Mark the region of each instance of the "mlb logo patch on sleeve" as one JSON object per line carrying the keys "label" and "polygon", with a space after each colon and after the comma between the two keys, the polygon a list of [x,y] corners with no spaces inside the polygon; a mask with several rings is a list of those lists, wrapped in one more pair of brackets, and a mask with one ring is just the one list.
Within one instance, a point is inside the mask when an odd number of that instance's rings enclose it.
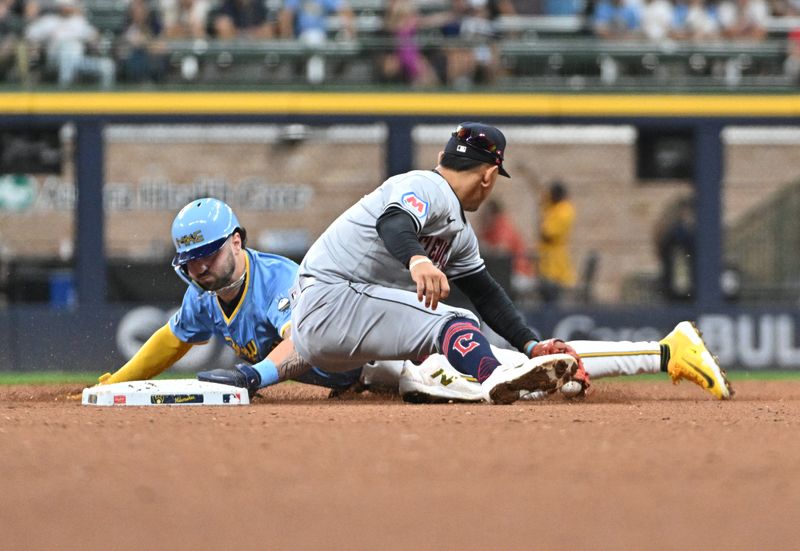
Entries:
{"label": "mlb logo patch on sleeve", "polygon": [[419,218],[425,217],[428,211],[428,203],[420,198],[413,192],[408,192],[401,197],[401,202],[405,208],[406,208]]}

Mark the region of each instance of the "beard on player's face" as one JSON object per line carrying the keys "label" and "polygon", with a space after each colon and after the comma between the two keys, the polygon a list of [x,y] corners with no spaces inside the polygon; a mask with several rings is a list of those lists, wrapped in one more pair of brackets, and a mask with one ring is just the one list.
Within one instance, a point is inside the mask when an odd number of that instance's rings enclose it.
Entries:
{"label": "beard on player's face", "polygon": [[222,249],[208,256],[190,262],[189,269],[189,274],[201,287],[207,291],[216,291],[231,284],[232,283],[236,265],[233,250],[225,244]]}

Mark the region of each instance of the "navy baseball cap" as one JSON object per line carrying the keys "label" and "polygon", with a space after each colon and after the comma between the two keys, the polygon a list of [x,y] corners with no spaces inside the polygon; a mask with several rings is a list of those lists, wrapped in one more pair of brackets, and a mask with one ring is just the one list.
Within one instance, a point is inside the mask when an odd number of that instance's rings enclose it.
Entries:
{"label": "navy baseball cap", "polygon": [[504,158],[504,152],[506,145],[506,139],[502,132],[498,129],[489,125],[475,122],[462,122],[452,134],[450,139],[445,147],[445,153],[449,153],[457,156],[464,157],[498,166],[500,175],[511,178],[502,165]]}

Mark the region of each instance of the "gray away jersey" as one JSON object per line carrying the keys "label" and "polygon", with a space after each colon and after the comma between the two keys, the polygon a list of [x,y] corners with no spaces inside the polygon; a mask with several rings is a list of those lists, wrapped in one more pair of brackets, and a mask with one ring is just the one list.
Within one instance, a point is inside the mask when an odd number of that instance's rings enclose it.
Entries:
{"label": "gray away jersey", "polygon": [[464,219],[459,200],[444,178],[436,172],[416,170],[392,177],[337,218],[311,247],[302,262],[299,272],[300,276],[313,276],[325,282],[343,280],[411,290],[416,288],[407,269],[387,251],[375,227],[377,219],[389,208],[401,208],[410,214],[415,222],[418,237],[428,256],[451,280],[478,272],[485,267],[479,252],[477,238],[469,222]]}

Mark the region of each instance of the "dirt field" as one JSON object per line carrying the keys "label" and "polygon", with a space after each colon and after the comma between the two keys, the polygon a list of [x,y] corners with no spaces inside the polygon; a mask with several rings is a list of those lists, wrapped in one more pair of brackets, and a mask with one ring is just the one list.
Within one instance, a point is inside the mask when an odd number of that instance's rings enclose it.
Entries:
{"label": "dirt field", "polygon": [[0,549],[367,549],[722,549],[787,549],[796,546],[795,524],[800,506],[800,382],[739,382],[734,401],[720,404],[689,383],[674,388],[667,382],[596,383],[597,392],[583,404],[554,400],[501,407],[485,405],[409,405],[389,398],[363,395],[351,400],[326,400],[323,390],[293,384],[263,392],[251,407],[92,408],[64,398],[79,387],[0,387]]}

